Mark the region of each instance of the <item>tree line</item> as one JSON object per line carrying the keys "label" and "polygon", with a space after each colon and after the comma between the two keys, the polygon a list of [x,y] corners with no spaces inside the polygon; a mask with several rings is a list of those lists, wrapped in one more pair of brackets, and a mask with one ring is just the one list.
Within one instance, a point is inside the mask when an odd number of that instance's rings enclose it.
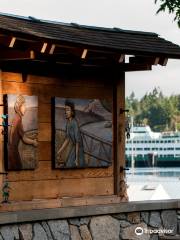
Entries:
{"label": "tree line", "polygon": [[162,92],[159,88],[154,88],[151,92],[147,93],[140,99],[136,98],[135,93],[133,92],[127,97],[126,98],[126,109],[129,109],[129,114],[128,112],[129,117],[133,116],[134,120],[134,125],[140,124],[149,125],[153,131],[171,131],[180,130],[180,94],[178,95],[164,96]]}

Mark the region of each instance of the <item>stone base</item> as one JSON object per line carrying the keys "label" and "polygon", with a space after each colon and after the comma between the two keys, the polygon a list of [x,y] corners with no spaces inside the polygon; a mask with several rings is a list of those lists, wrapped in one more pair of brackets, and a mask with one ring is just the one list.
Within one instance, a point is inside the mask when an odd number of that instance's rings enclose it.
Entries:
{"label": "stone base", "polygon": [[15,224],[0,226],[0,240],[9,240],[13,239],[20,240],[52,240],[56,239],[69,240],[169,240],[180,240],[180,219],[179,221],[180,212],[177,210],[171,209],[166,210],[154,210],[109,214],[98,216],[79,217],[64,219],[49,220]]}

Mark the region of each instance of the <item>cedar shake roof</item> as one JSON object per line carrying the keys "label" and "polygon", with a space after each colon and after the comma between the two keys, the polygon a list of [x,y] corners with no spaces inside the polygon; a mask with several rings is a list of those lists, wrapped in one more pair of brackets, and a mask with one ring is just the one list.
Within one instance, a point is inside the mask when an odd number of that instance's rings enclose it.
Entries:
{"label": "cedar shake roof", "polygon": [[169,58],[173,58],[180,59],[180,48],[178,45],[159,37],[156,33],[133,31],[124,30],[117,28],[110,28],[94,27],[75,24],[67,24],[56,22],[41,20],[31,17],[23,17],[11,15],[4,14],[0,13],[0,31],[7,34],[16,35],[24,37],[36,38],[61,44],[69,44],[73,46],[81,46],[85,48],[91,47],[92,48],[107,50],[128,54],[158,56],[158,55]]}

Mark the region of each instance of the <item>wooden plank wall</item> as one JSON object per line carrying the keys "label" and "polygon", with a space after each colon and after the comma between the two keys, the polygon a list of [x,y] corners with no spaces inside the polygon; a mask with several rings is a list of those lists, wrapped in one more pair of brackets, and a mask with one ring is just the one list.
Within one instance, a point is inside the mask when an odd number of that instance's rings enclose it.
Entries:
{"label": "wooden plank wall", "polygon": [[[111,80],[103,78],[97,81],[93,78],[83,77],[57,78],[51,78],[39,76],[27,75],[25,77],[26,81],[24,82],[24,76],[19,73],[15,73],[1,72],[1,80],[0,94],[14,94],[37,95],[39,100],[39,134],[38,138],[39,144],[38,168],[36,170],[14,171],[9,172],[9,178],[11,190],[10,196],[10,200],[22,200],[45,199],[67,197],[98,196],[97,195],[114,195],[114,187],[113,166],[106,168],[95,168],[67,170],[53,170],[51,166],[52,165],[51,146],[51,97],[90,98],[90,99],[101,98],[101,99],[106,98],[112,100],[113,88]],[[1,152],[0,159],[0,171],[2,168],[3,159],[2,152],[2,143],[0,147]]]}

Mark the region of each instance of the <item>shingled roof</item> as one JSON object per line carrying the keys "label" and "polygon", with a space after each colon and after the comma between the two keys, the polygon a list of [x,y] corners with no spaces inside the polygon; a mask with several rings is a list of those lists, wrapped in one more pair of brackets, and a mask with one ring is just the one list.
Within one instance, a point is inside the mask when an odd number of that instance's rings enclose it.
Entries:
{"label": "shingled roof", "polygon": [[109,50],[127,54],[148,55],[158,56],[159,55],[169,58],[173,58],[180,59],[180,47],[177,45],[171,42],[159,37],[157,34],[148,32],[132,31],[124,30],[117,28],[107,28],[86,26],[72,23],[71,24],[67,24],[56,22],[42,20],[31,17],[22,17],[4,14],[0,14],[0,31],[6,33],[14,34],[18,34],[24,36],[29,36],[42,39],[46,39],[48,41],[54,41],[60,43],[66,43],[74,45],[80,45],[85,48],[92,47],[96,48]]}

